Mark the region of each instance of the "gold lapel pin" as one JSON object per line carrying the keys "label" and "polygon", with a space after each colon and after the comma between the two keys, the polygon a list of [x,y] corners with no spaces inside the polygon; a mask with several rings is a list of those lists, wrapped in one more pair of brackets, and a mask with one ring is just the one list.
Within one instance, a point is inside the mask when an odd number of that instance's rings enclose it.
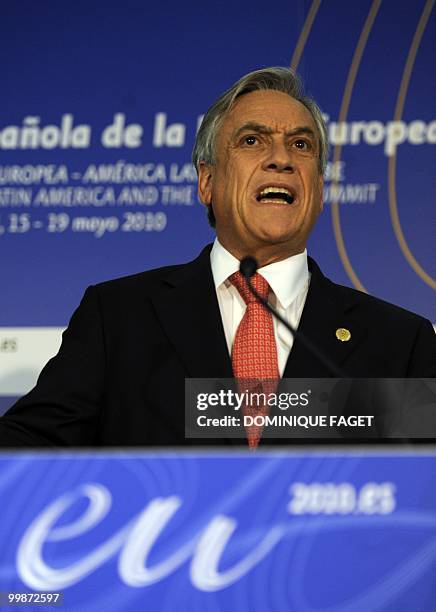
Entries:
{"label": "gold lapel pin", "polygon": [[351,338],[351,333],[348,329],[344,328],[338,328],[336,331],[336,337],[339,341],[344,342],[348,342]]}

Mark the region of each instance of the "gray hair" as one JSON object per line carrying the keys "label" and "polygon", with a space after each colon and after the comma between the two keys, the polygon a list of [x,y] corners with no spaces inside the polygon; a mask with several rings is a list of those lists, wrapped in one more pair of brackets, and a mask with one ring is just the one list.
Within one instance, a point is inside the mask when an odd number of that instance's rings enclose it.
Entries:
{"label": "gray hair", "polygon": [[[215,161],[217,135],[227,114],[231,109],[238,98],[253,91],[270,90],[283,92],[303,104],[309,111],[314,121],[318,134],[319,160],[319,173],[324,175],[328,157],[328,139],[326,125],[321,110],[315,101],[304,93],[303,84],[299,76],[290,68],[280,67],[270,67],[251,72],[243,76],[218,98],[214,104],[207,110],[197,134],[192,156],[192,161],[198,173],[200,162],[204,162],[213,165]],[[208,219],[211,226],[215,228],[215,218],[212,205],[207,205],[207,211]]]}
{"label": "gray hair", "polygon": [[224,92],[208,110],[204,116],[196,138],[192,156],[192,160],[198,172],[200,162],[205,162],[212,165],[215,163],[215,153],[216,139],[224,119],[234,104],[237,98],[254,91],[265,90],[279,91],[287,94],[301,103],[308,109],[313,119],[318,132],[319,158],[319,171],[323,174],[325,170],[328,156],[328,141],[326,125],[319,107],[315,101],[304,93],[304,88],[300,77],[289,68],[281,67],[270,67],[251,72],[239,79],[231,88]]}

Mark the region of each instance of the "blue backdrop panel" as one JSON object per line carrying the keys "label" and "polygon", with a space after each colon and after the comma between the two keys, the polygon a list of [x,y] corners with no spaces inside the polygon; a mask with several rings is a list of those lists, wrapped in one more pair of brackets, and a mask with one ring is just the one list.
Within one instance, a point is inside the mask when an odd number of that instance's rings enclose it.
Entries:
{"label": "blue backdrop panel", "polygon": [[[47,0],[37,3],[26,0],[3,7],[0,28],[2,87],[0,122],[0,284],[2,291],[0,326],[64,326],[87,285],[102,280],[192,258],[213,236],[197,198],[190,155],[199,119],[216,96],[247,71],[270,65],[296,65],[327,116],[334,143],[329,173],[339,184],[326,180],[326,207],[309,247],[327,274],[340,282],[356,286],[435,320],[433,297],[435,262],[432,234],[434,226],[434,144],[436,140],[434,70],[436,17],[432,1],[398,2],[394,0],[353,2],[279,1],[272,6],[256,0],[228,4],[199,2],[155,4],[131,0],[89,3],[81,0],[67,4]],[[344,129],[334,125],[341,117]]]}
{"label": "blue backdrop panel", "polygon": [[2,504],[0,592],[63,592],[63,609],[82,612],[127,610],[263,612],[267,611],[396,612],[400,610],[433,612],[436,575],[436,495],[434,485],[436,455],[427,453],[415,456],[393,452],[337,453],[315,453],[204,455],[102,453],[96,456],[63,454],[4,454],[0,459],[0,497]]}

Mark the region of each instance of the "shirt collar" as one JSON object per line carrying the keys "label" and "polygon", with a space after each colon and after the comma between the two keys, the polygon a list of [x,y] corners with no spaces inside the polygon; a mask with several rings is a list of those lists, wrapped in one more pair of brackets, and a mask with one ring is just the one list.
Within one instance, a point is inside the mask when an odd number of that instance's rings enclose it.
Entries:
{"label": "shirt collar", "polygon": [[[270,264],[259,269],[258,271],[268,282],[281,306],[286,309],[294,300],[299,294],[309,279],[309,275],[307,259],[307,252],[305,249],[304,252],[290,257],[284,260]],[[212,272],[216,289],[226,282],[229,276],[239,269],[239,260],[224,248],[216,238],[210,255]]]}

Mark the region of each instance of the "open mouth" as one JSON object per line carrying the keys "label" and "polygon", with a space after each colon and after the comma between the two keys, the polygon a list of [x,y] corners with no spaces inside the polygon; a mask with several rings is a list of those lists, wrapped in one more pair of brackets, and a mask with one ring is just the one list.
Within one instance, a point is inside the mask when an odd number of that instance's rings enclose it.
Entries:
{"label": "open mouth", "polygon": [[274,202],[290,204],[294,203],[295,197],[295,193],[290,189],[274,186],[269,186],[262,189],[256,197],[258,202]]}

